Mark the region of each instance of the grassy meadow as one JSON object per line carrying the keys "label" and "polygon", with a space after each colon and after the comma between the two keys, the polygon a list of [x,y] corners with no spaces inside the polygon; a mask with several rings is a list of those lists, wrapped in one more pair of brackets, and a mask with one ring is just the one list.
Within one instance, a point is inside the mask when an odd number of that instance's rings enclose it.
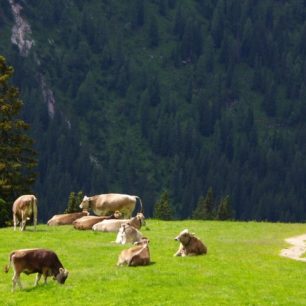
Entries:
{"label": "grassy meadow", "polygon": [[[64,266],[70,273],[65,285],[61,285],[49,278],[47,285],[43,285],[43,278],[37,287],[33,287],[35,275],[20,275],[24,289],[11,292],[12,268],[7,274],[0,272],[1,305],[164,305],[306,305],[305,279],[306,264],[278,256],[281,249],[286,247],[285,238],[306,233],[306,224],[294,224],[255,222],[179,221],[170,221],[147,220],[147,226],[141,230],[144,235],[150,238],[151,265],[143,267],[116,267],[116,261],[121,250],[129,247],[114,244],[116,233],[97,233],[90,231],[76,231],[71,226],[51,227],[42,224],[38,226],[36,233],[30,225],[25,232],[14,232],[12,228],[0,229],[0,260],[3,266],[7,265],[9,252],[15,249],[41,247],[52,249],[57,253]],[[208,246],[208,254],[204,256],[182,258],[173,256],[178,247],[178,243],[172,239],[184,228],[189,228]]]}

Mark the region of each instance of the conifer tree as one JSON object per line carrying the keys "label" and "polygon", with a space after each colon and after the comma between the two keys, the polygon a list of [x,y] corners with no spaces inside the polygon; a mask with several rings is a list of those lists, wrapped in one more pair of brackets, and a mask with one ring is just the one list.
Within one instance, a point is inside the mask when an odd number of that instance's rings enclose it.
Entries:
{"label": "conifer tree", "polygon": [[84,193],[83,191],[79,191],[76,196],[76,205],[79,211],[79,206],[81,203],[84,197]]}
{"label": "conifer tree", "polygon": [[[30,126],[23,120],[18,117],[22,107],[23,103],[20,98],[18,89],[10,84],[10,79],[13,74],[13,67],[7,65],[5,58],[0,55],[0,193],[4,201],[9,205],[7,208],[9,212],[11,207],[11,203],[14,199],[22,194],[32,192],[30,187],[35,181],[36,175],[34,169],[37,164],[35,157],[35,153],[32,147],[34,142],[26,133]],[[0,226],[4,226],[3,221]]]}
{"label": "conifer tree", "polygon": [[67,210],[66,208],[65,213],[68,213],[79,212],[80,210],[79,206],[82,201],[83,197],[84,197],[84,193],[81,191],[80,191],[76,194],[75,192],[71,192],[68,199]]}
{"label": "conifer tree", "polygon": [[164,191],[161,195],[159,200],[158,201],[154,206],[154,210],[153,215],[154,218],[162,220],[172,220],[173,218],[173,210],[169,201],[168,191]]}
{"label": "conifer tree", "polygon": [[217,214],[216,219],[219,220],[229,220],[233,219],[233,213],[231,205],[229,194],[222,199],[221,200],[217,210]]}
{"label": "conifer tree", "polygon": [[211,186],[208,190],[206,195],[205,198],[202,195],[198,201],[197,205],[192,215],[193,219],[208,220],[209,220],[213,219],[213,215],[214,201],[213,190]]}
{"label": "conifer tree", "polygon": [[7,208],[8,206],[6,202],[2,199],[0,197],[0,225],[2,226],[6,225],[9,221],[8,222],[9,218],[9,212]]}
{"label": "conifer tree", "polygon": [[76,200],[75,192],[71,192],[69,195],[68,201],[67,208],[65,211],[65,213],[70,213],[74,212],[74,211]]}

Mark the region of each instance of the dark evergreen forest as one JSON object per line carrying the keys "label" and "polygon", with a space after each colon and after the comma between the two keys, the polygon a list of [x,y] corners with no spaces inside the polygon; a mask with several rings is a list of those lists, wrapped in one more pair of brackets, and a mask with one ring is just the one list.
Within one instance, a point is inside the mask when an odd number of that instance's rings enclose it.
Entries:
{"label": "dark evergreen forest", "polygon": [[217,200],[229,196],[237,220],[303,221],[306,217],[306,0],[197,0],[116,0],[58,0],[20,1],[21,14],[31,27],[31,36],[35,43],[28,54],[21,54],[17,46],[11,42],[11,32],[15,21],[9,1],[0,1],[0,52],[15,69],[14,84],[19,87],[24,102],[23,117],[30,125],[39,161],[38,176],[34,189],[39,199],[39,216],[42,221],[65,210],[70,192],[82,191],[88,195],[112,192],[135,194],[142,198],[146,216],[152,216],[154,204],[166,189],[176,218],[190,218],[198,201],[211,187]]}

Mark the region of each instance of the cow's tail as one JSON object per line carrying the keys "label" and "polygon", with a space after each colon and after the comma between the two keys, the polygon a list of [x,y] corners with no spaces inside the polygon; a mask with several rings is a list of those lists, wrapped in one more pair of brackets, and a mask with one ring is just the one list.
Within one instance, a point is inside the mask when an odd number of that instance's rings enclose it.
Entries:
{"label": "cow's tail", "polygon": [[36,231],[37,221],[37,209],[38,201],[36,197],[34,195],[33,198],[32,202],[33,208],[33,218],[34,228]]}
{"label": "cow's tail", "polygon": [[9,258],[9,262],[4,268],[4,272],[7,273],[8,273],[9,270],[11,266],[13,253],[11,253]]}
{"label": "cow's tail", "polygon": [[138,198],[140,205],[141,208],[140,211],[142,213],[144,213],[143,206],[141,199],[139,196],[135,196],[137,200]]}

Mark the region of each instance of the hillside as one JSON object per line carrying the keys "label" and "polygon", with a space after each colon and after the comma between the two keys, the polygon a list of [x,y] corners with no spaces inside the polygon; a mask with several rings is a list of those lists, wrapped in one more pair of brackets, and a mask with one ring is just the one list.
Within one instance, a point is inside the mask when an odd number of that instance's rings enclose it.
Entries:
{"label": "hillside", "polygon": [[[165,222],[154,220],[147,220],[147,227],[141,229],[142,233],[150,238],[151,265],[144,267],[117,267],[116,263],[121,250],[129,247],[110,243],[115,239],[116,233],[95,233],[91,231],[76,231],[71,226],[51,227],[40,224],[36,233],[31,226],[24,232],[14,232],[11,227],[0,230],[0,259],[3,266],[7,263],[10,251],[21,248],[43,247],[55,250],[64,266],[69,272],[69,276],[65,284],[61,286],[50,278],[47,284],[33,288],[35,275],[21,274],[21,281],[24,287],[23,291],[11,292],[12,269],[8,274],[0,273],[1,300],[4,305],[46,305],[46,300],[48,305],[94,305],[103,303],[103,305],[186,305],[186,299],[189,305],[226,305],[305,305],[305,279],[301,276],[305,263],[279,257],[280,250],[287,246],[283,239],[305,233],[306,229],[305,224],[295,224],[242,222],[190,221]],[[186,258],[172,257],[178,247],[178,243],[172,239],[185,227],[197,234],[208,247],[208,255]]]}
{"label": "hillside", "polygon": [[[110,192],[119,192],[139,195],[143,200],[147,216],[151,216],[154,204],[163,190],[168,190],[177,218],[190,217],[199,198],[212,186],[217,206],[219,199],[229,194],[237,220],[305,221],[306,217],[305,189],[306,185],[305,141],[306,55],[306,9],[303,1],[279,1],[225,0],[211,1],[141,0],[125,1],[71,0],[63,2],[58,0],[24,1],[11,0],[0,3],[0,30],[2,34],[0,51],[15,68],[15,83],[21,90],[25,105],[23,115],[32,127],[31,131],[39,156],[39,177],[34,189],[40,200],[40,219],[45,220],[53,214],[64,210],[70,192],[82,190],[89,195]],[[24,45],[12,36],[12,30],[17,23],[24,32]]]}

